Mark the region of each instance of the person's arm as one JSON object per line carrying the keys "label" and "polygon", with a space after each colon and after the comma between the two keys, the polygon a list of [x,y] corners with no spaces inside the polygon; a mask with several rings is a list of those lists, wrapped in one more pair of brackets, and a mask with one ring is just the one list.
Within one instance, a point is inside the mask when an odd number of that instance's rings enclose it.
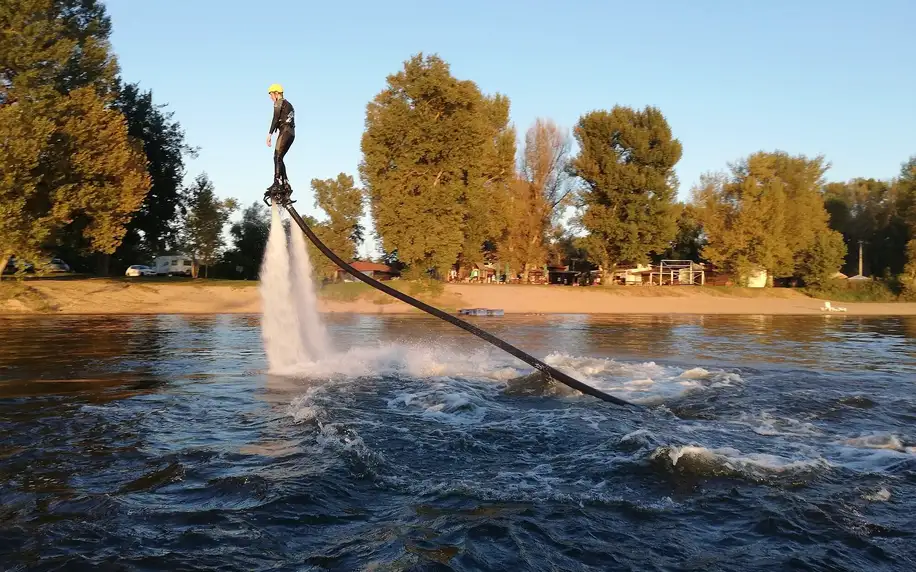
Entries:
{"label": "person's arm", "polygon": [[282,100],[278,100],[274,105],[274,111],[267,138],[267,145],[270,146],[271,144],[271,139],[272,135],[278,128],[279,119],[282,107]]}
{"label": "person's arm", "polygon": [[279,120],[281,113],[283,99],[278,99],[274,104],[274,110],[272,119],[269,131],[269,134],[273,134],[277,130],[279,126]]}

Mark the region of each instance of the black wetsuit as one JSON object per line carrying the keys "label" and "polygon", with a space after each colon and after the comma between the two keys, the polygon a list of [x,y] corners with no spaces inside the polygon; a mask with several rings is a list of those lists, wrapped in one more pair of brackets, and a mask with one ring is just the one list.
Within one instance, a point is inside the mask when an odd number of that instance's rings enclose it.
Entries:
{"label": "black wetsuit", "polygon": [[274,105],[274,111],[269,132],[272,136],[275,131],[279,130],[274,153],[274,164],[275,170],[274,183],[288,183],[285,165],[283,160],[295,138],[295,131],[294,108],[285,98],[279,98]]}

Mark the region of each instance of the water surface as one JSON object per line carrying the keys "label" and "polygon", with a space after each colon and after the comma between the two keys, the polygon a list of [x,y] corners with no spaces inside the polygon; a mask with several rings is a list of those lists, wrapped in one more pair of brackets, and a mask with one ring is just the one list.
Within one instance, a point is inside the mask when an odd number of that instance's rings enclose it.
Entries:
{"label": "water surface", "polygon": [[474,322],[584,381],[645,407],[628,410],[549,385],[511,382],[531,368],[455,327],[426,317],[336,315],[325,318],[336,351],[317,364],[303,364],[294,379],[267,375],[258,316],[0,317],[0,570],[912,570],[916,568],[916,322],[911,318],[799,317],[597,317],[575,316],[479,318]]}

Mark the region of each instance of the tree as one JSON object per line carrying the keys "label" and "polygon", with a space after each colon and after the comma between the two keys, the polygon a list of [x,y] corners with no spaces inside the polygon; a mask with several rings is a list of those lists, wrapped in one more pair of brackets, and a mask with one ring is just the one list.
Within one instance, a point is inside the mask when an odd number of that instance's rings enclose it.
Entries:
{"label": "tree", "polygon": [[447,63],[437,56],[419,54],[406,61],[401,72],[387,77],[387,86],[367,105],[366,129],[361,142],[363,157],[359,168],[375,227],[384,250],[394,252],[417,273],[430,272],[440,277],[457,261],[460,253],[468,261],[478,258],[487,235],[495,234],[491,198],[498,195],[510,181],[514,156],[514,135],[508,127],[508,100],[502,96],[484,97],[474,82],[453,78]]}
{"label": "tree", "polygon": [[840,233],[832,231],[818,233],[814,238],[811,244],[800,253],[799,262],[797,266],[796,273],[807,286],[818,287],[825,287],[836,273],[847,253],[847,248]]}
{"label": "tree", "polygon": [[681,142],[673,137],[667,121],[657,108],[647,107],[641,111],[616,105],[611,111],[593,111],[582,116],[574,131],[580,150],[569,166],[571,174],[581,179],[582,187],[579,192],[579,206],[582,212],[576,222],[588,232],[584,244],[591,256],[599,263],[607,277],[620,262],[640,263],[647,260],[650,253],[662,251],[668,247],[676,232],[673,206],[677,187],[674,165],[681,159],[682,149]]}
{"label": "tree", "polygon": [[225,254],[225,261],[232,266],[242,268],[242,274],[245,279],[257,279],[261,263],[266,249],[271,223],[269,210],[261,201],[256,201],[243,211],[241,220],[232,225],[229,232],[233,242],[233,249]]}
{"label": "tree", "polygon": [[907,240],[905,252],[906,262],[900,277],[903,288],[903,295],[908,299],[916,299],[916,156],[911,156],[901,167],[901,172],[894,184],[897,208],[904,222],[905,234]]}
{"label": "tree", "polygon": [[35,100],[64,94],[81,87],[91,88],[102,99],[109,101],[116,87],[118,65],[110,47],[111,23],[103,4],[97,0],[4,0],[0,8],[0,106],[16,103],[24,99]]}
{"label": "tree", "polygon": [[510,266],[521,269],[524,282],[528,282],[530,269],[542,265],[546,257],[548,235],[557,222],[558,207],[568,203],[572,186],[567,173],[571,138],[552,121],[538,118],[526,133],[525,146],[520,161],[519,177],[510,185],[510,200],[507,210],[509,224],[503,242],[508,253]]}
{"label": "tree", "polygon": [[908,232],[903,208],[898,199],[899,187],[891,181],[858,178],[845,183],[831,183],[824,186],[824,202],[829,215],[829,226],[843,235],[848,251],[845,263],[845,272],[856,273],[858,266],[859,242],[863,242],[863,272],[869,275],[896,274],[902,271],[905,261],[905,251]]}
{"label": "tree", "polygon": [[231,214],[237,207],[237,201],[233,198],[222,200],[217,199],[213,185],[205,173],[197,176],[193,185],[183,192],[183,201],[186,213],[184,217],[180,235],[180,243],[184,252],[192,258],[192,276],[197,279],[199,272],[199,266],[202,262],[207,268],[215,262],[225,242],[223,230]]}
{"label": "tree", "polygon": [[[354,185],[353,177],[341,172],[336,179],[312,179],[311,186],[315,199],[315,205],[323,210],[329,219],[317,225],[316,232],[324,243],[334,252],[345,259],[352,259],[356,256],[358,245],[362,243],[365,231],[360,221],[364,213],[362,191]],[[337,266],[323,255],[312,261],[323,277],[332,278],[336,276]]]}
{"label": "tree", "polygon": [[130,218],[149,190],[150,182],[140,146],[129,137],[123,116],[109,107],[116,84],[117,63],[108,46],[110,24],[103,5],[95,0],[10,0],[0,5],[0,171],[3,175],[0,190],[0,264],[5,265],[12,253],[23,259],[36,259],[49,249],[63,247],[80,254],[101,253],[103,264],[120,243]]}
{"label": "tree", "polygon": [[117,254],[127,266],[140,258],[151,258],[156,254],[174,247],[178,230],[176,222],[181,202],[182,183],[185,175],[185,156],[196,157],[196,150],[186,144],[183,131],[179,123],[173,120],[173,113],[164,111],[165,106],[154,104],[151,91],[141,92],[137,84],[128,84],[121,89],[114,104],[127,118],[129,135],[142,140],[152,187],[130,222],[123,242]]}
{"label": "tree", "polygon": [[678,260],[702,261],[701,251],[704,244],[702,223],[695,205],[688,203],[677,203],[675,207],[677,232],[670,246],[663,255],[664,258]]}
{"label": "tree", "polygon": [[792,156],[779,151],[771,153],[758,152],[731,166],[731,173],[703,177],[699,186],[694,189],[694,204],[698,207],[707,241],[701,255],[711,262],[743,280],[753,270],[761,268],[767,271],[768,278],[791,277],[821,281],[824,275],[836,273],[847,251],[840,235],[828,227],[829,217],[822,198],[823,175],[827,168],[822,157]]}

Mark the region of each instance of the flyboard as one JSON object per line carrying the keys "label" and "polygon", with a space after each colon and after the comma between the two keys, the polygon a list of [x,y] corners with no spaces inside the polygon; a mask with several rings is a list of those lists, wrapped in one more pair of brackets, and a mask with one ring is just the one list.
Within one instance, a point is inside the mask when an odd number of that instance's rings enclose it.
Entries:
{"label": "flyboard", "polygon": [[265,201],[269,206],[268,200],[287,210],[291,217],[314,245],[340,268],[361,281],[399,300],[450,323],[490,343],[532,366],[550,378],[562,383],[581,392],[611,403],[626,406],[637,406],[632,403],[608,394],[579,381],[491,334],[467,322],[390,287],[356,270],[327,247],[308,226],[293,206],[288,193],[279,192],[265,195]]}

